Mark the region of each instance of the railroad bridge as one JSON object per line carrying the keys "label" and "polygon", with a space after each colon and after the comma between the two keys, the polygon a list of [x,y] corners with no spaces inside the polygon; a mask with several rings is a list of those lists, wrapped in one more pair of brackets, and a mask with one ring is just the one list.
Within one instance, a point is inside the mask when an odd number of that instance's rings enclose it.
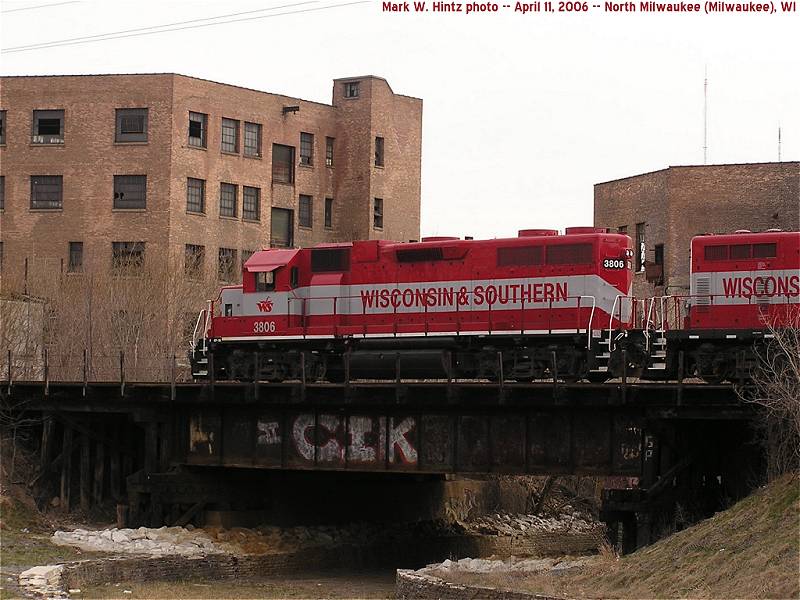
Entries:
{"label": "railroad bridge", "polygon": [[50,381],[45,368],[39,381],[16,381],[9,375],[0,390],[6,414],[34,416],[41,439],[41,464],[34,485],[43,503],[56,496],[63,508],[79,504],[85,509],[110,497],[120,503],[121,518],[129,525],[186,524],[206,505],[218,503],[233,505],[264,491],[236,482],[243,472],[308,470],[350,472],[378,472],[439,477],[443,474],[506,474],[626,476],[633,486],[604,491],[602,515],[614,531],[621,523],[626,550],[650,542],[652,525],[678,503],[693,503],[714,510],[721,499],[743,496],[760,457],[752,438],[753,405],[741,402],[733,385],[640,382],[626,378],[602,384],[550,381],[533,383],[456,381],[346,381],[342,383],[180,382],[173,376],[165,382],[129,382],[121,369],[118,381]]}

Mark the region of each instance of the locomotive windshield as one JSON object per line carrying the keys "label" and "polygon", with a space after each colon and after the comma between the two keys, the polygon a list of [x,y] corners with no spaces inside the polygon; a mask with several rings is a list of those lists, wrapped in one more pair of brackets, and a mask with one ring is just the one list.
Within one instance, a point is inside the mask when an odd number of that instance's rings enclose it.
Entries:
{"label": "locomotive windshield", "polygon": [[271,291],[275,289],[274,279],[274,275],[273,271],[269,271],[265,272],[259,272],[255,273],[256,291],[261,292]]}

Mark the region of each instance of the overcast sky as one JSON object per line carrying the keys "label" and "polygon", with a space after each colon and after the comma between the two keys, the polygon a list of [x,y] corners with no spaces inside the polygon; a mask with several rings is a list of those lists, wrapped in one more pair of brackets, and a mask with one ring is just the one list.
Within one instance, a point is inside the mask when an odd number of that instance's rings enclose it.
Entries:
{"label": "overcast sky", "polygon": [[[777,128],[782,125],[782,160],[800,160],[800,13],[717,15],[604,14],[601,7],[588,14],[500,14],[382,13],[380,1],[365,3],[202,28],[31,51],[0,53],[0,72],[5,75],[161,72],[175,72],[330,103],[332,78],[369,74],[386,77],[395,92],[423,98],[422,235],[473,235],[480,238],[515,235],[517,229],[592,224],[593,184],[674,165],[703,164],[703,71],[708,68],[708,163],[777,161]],[[5,48],[293,4],[300,0],[76,2],[2,0],[0,45]],[[349,0],[321,0],[273,12],[325,7]]]}

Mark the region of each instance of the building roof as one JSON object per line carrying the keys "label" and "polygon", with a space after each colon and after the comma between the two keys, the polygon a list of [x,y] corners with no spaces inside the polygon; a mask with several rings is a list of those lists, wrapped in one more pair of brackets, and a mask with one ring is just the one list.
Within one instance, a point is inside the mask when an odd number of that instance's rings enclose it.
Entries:
{"label": "building roof", "polygon": [[800,161],[766,161],[755,163],[725,163],[702,165],[671,165],[665,168],[655,170],[647,172],[614,179],[596,183],[595,186],[641,177],[674,169],[695,168],[736,167],[746,166],[777,165],[785,166],[788,165],[795,165],[800,166]]}
{"label": "building roof", "polygon": [[[143,77],[154,76],[164,76],[181,77],[215,84],[245,90],[277,97],[288,98],[322,106],[331,107],[332,104],[305,99],[290,95],[273,92],[269,92],[252,88],[184,74],[171,72],[152,72],[150,73],[110,73],[88,74],[61,74],[39,75],[2,75],[1,79],[8,79],[64,77],[124,77],[139,76]],[[358,80],[369,78],[376,79],[385,82],[390,91],[397,96],[412,98],[418,100],[422,99],[400,94],[395,94],[391,87],[386,79],[378,76],[370,75],[363,76],[334,78],[334,82]]]}

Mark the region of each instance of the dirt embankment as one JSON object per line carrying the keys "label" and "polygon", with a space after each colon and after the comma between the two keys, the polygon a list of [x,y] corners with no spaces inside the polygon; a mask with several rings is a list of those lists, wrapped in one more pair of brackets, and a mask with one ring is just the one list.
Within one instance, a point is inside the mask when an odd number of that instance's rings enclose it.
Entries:
{"label": "dirt embankment", "polygon": [[561,573],[514,568],[509,560],[509,568],[494,567],[475,570],[460,568],[439,568],[435,576],[448,582],[569,598],[800,598],[800,475],[783,477],[715,516],[630,555],[618,558],[607,550],[584,566]]}

